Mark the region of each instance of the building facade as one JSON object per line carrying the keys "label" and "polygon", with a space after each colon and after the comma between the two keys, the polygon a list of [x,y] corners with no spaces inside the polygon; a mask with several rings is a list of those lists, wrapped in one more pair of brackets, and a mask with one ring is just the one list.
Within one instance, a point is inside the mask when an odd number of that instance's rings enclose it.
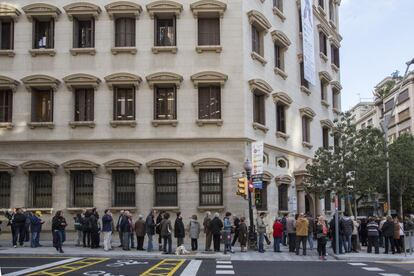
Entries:
{"label": "building facade", "polygon": [[306,166],[317,148],[333,144],[328,133],[340,111],[340,75],[339,52],[341,37],[338,32],[338,12],[340,0],[313,0],[315,43],[316,85],[309,84],[304,77],[300,12],[300,1],[255,0],[111,1],[76,2],[72,0],[46,1],[19,0],[0,3],[1,40],[0,61],[0,176],[0,208],[24,207],[49,213],[62,209],[67,215],[95,206],[101,211],[107,208],[114,210],[126,209],[145,214],[152,208],[182,212],[185,217],[208,210],[221,212],[228,210],[240,216],[248,214],[246,201],[236,194],[236,180],[232,177],[243,171],[243,162],[250,157],[251,141],[264,141],[264,190],[256,190],[256,209],[269,212],[269,219],[288,211],[318,214],[331,210],[331,200],[315,198],[305,193],[302,183]]}

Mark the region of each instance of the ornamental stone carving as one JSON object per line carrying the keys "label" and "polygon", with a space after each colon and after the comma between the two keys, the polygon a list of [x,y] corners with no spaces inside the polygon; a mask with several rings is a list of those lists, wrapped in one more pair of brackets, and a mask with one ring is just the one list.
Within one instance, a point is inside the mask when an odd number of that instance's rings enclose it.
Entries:
{"label": "ornamental stone carving", "polygon": [[18,85],[20,84],[19,81],[13,79],[6,76],[0,75],[0,89],[11,89],[14,93],[16,90]]}
{"label": "ornamental stone carving", "polygon": [[195,74],[191,76],[191,79],[196,89],[200,84],[203,85],[214,84],[218,84],[222,87],[223,87],[228,78],[228,76],[219,72],[211,71],[204,71]]}
{"label": "ornamental stone carving", "polygon": [[220,17],[223,17],[225,11],[227,7],[226,3],[220,2],[222,1],[212,0],[202,0],[191,4],[190,8],[193,13],[194,17],[196,17],[197,18],[199,13],[210,13],[208,14],[214,13],[218,13]]}
{"label": "ornamental stone carving", "polygon": [[326,83],[330,83],[332,80],[332,78],[330,74],[326,71],[321,71],[320,73],[319,71],[319,76],[320,80],[322,80],[326,82]]}
{"label": "ornamental stone carving", "polygon": [[49,161],[39,160],[31,160],[33,161],[28,161],[21,164],[20,165],[25,174],[29,173],[31,171],[49,171],[51,174],[55,174],[56,173],[56,169],[60,166],[57,164]]}
{"label": "ornamental stone carving", "polygon": [[265,81],[261,79],[253,79],[248,81],[249,84],[251,92],[256,92],[254,91],[258,90],[263,93],[264,93],[268,96],[273,92],[273,88]]}
{"label": "ornamental stone carving", "polygon": [[137,89],[142,81],[141,77],[138,76],[130,73],[115,73],[110,75],[109,75],[104,78],[107,84],[110,89],[113,89],[113,86],[135,86]]}
{"label": "ornamental stone carving", "polygon": [[301,116],[305,116],[311,119],[313,119],[316,115],[316,114],[312,109],[308,107],[306,107],[299,109],[299,111]]}
{"label": "ornamental stone carving", "polygon": [[100,79],[92,75],[80,73],[76,74],[69,75],[63,78],[63,80],[68,88],[69,90],[73,90],[74,88],[81,87],[92,87],[95,89],[98,87],[101,81]]}
{"label": "ornamental stone carving", "polygon": [[146,79],[151,89],[152,87],[153,89],[154,85],[174,84],[178,89],[180,87],[182,80],[183,82],[183,77],[180,75],[175,73],[169,72],[157,72],[159,73],[154,73],[147,76]]}
{"label": "ornamental stone carving", "polygon": [[155,169],[174,169],[178,171],[179,172],[184,165],[184,163],[180,161],[174,159],[164,158],[160,158],[162,159],[158,159],[150,161],[146,163],[147,168],[149,169],[151,173],[153,173]]}
{"label": "ornamental stone carving", "polygon": [[158,0],[160,1],[155,1],[146,5],[147,10],[149,13],[151,18],[153,19],[155,14],[160,13],[167,13],[174,14],[178,19],[183,9],[183,5],[179,3],[173,1],[165,0]]}
{"label": "ornamental stone carving", "polygon": [[282,184],[289,185],[294,181],[293,177],[292,177],[289,175],[278,175],[280,176],[276,176],[275,181],[277,186],[282,185]]}
{"label": "ornamental stone carving", "polygon": [[11,175],[14,175],[15,170],[17,167],[18,166],[9,163],[0,161],[0,172],[6,172]]}
{"label": "ornamental stone carving", "polygon": [[30,4],[25,6],[22,8],[29,20],[30,20],[34,17],[38,17],[41,16],[43,17],[48,16],[57,19],[58,17],[61,13],[60,9],[52,5],[44,3],[33,3],[35,4]]}
{"label": "ornamental stone carving", "polygon": [[78,160],[73,160],[67,161],[62,164],[62,166],[65,170],[65,171],[69,173],[72,170],[88,170],[94,172],[92,173],[96,173],[96,170],[100,165],[93,162],[92,161],[77,159]]}
{"label": "ornamental stone carving", "polygon": [[275,30],[271,32],[271,35],[274,43],[286,48],[290,46],[291,45],[291,41],[289,39],[283,32],[276,30]]}
{"label": "ornamental stone carving", "polygon": [[21,80],[25,86],[28,91],[31,92],[33,87],[34,88],[50,88],[54,90],[57,90],[58,86],[59,86],[60,82],[59,80],[53,77],[47,75],[35,74],[37,75],[33,75],[27,76],[22,79]]}
{"label": "ornamental stone carving", "polygon": [[227,169],[229,165],[229,162],[226,161],[221,159],[215,158],[205,158],[196,161],[192,163],[192,165],[195,171],[197,172],[201,169],[222,169],[223,171]]}
{"label": "ornamental stone carving", "polygon": [[116,159],[114,160],[109,161],[105,163],[104,164],[104,165],[106,169],[109,173],[112,173],[113,170],[131,170],[131,169],[135,171],[135,173],[138,173],[138,171],[142,164],[138,162],[132,160],[126,159]]}
{"label": "ornamental stone carving", "polygon": [[96,19],[101,12],[101,8],[98,6],[94,4],[86,2],[75,2],[77,3],[72,3],[68,5],[64,6],[64,8],[63,8],[67,14],[70,20],[73,20],[73,17],[82,16],[92,16]]}
{"label": "ornamental stone carving", "polygon": [[284,92],[277,92],[272,94],[274,103],[277,104],[279,102],[280,102],[287,106],[290,106],[293,101],[291,97],[287,94]]}
{"label": "ornamental stone carving", "polygon": [[138,18],[140,14],[142,11],[142,6],[138,4],[133,2],[127,1],[118,1],[109,4],[105,6],[105,8],[110,18],[113,19],[117,17],[118,16],[124,16],[122,17],[128,16],[132,16],[136,18]]}
{"label": "ornamental stone carving", "polygon": [[256,26],[260,31],[264,31],[267,32],[272,26],[271,24],[265,16],[260,12],[256,10],[252,10],[247,13],[249,19],[249,23]]}
{"label": "ornamental stone carving", "polygon": [[21,12],[14,6],[9,4],[3,3],[1,3],[0,6],[0,17],[6,17],[13,18],[13,20],[17,21],[17,19],[21,14]]}

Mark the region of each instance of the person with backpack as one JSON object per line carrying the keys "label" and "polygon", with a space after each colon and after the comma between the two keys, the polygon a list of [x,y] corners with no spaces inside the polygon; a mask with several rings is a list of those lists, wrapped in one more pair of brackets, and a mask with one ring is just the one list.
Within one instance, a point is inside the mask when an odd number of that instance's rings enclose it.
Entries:
{"label": "person with backpack", "polygon": [[191,240],[191,247],[192,251],[197,251],[198,249],[198,240],[200,232],[200,225],[198,221],[197,220],[197,216],[195,215],[193,215],[190,220],[189,225],[189,233]]}
{"label": "person with backpack", "polygon": [[77,231],[76,246],[80,246],[83,239],[83,230],[82,232],[83,226],[83,213],[78,213],[74,218],[74,226],[76,233]]}
{"label": "person with backpack", "polygon": [[155,235],[156,229],[156,224],[154,219],[156,212],[155,210],[151,210],[146,219],[145,223],[146,233],[148,237],[148,239],[147,252],[151,252],[153,249],[153,236]]}
{"label": "person with backpack", "polygon": [[328,238],[328,234],[329,232],[327,224],[323,216],[318,216],[318,221],[316,227],[317,247],[317,249],[320,260],[326,260],[326,246]]}

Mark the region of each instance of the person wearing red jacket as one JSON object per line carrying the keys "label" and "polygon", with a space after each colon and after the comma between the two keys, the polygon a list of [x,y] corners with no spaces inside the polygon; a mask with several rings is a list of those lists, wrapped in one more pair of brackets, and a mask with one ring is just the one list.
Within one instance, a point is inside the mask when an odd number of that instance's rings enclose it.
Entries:
{"label": "person wearing red jacket", "polygon": [[280,247],[281,242],[283,234],[283,225],[280,218],[276,218],[274,223],[273,225],[273,229],[274,247],[274,252],[281,252]]}

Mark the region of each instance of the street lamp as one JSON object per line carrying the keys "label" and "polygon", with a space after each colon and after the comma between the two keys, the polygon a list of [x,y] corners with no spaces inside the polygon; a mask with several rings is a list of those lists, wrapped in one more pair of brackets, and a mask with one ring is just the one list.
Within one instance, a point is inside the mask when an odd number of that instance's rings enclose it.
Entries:
{"label": "street lamp", "polygon": [[249,248],[256,248],[256,236],[253,218],[252,197],[250,187],[252,164],[251,162],[248,158],[244,163],[244,168],[248,182],[248,194],[249,214],[249,218],[250,222],[249,229]]}
{"label": "street lamp", "polygon": [[393,106],[390,114],[386,115],[383,122],[380,124],[382,129],[384,133],[385,147],[386,166],[387,194],[387,208],[388,206],[387,215],[391,217],[391,212],[390,191],[390,170],[389,157],[388,140],[387,142],[388,136],[389,124],[391,120],[391,118],[396,106],[396,101],[401,92],[402,87],[406,78],[407,78],[409,69],[411,65],[414,65],[414,57],[413,59],[407,62],[406,63],[407,67],[404,75],[400,83],[399,89],[397,91],[399,92],[394,97],[393,102]]}

